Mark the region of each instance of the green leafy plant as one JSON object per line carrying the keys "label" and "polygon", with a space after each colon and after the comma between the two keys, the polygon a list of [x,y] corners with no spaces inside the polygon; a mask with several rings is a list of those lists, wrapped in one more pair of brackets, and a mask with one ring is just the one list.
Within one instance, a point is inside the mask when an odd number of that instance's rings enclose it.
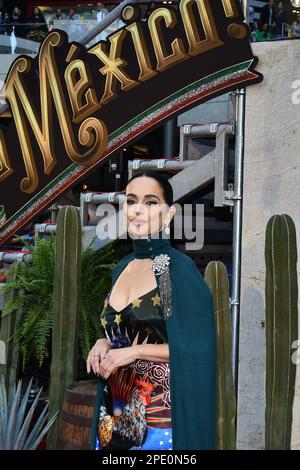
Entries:
{"label": "green leafy plant", "polygon": [[[21,292],[21,296],[13,296],[5,303],[2,315],[7,315],[22,308],[22,313],[16,333],[12,339],[19,345],[22,356],[23,369],[30,359],[34,359],[40,367],[50,355],[53,318],[53,291],[55,244],[55,235],[52,235],[49,241],[37,238],[35,246],[26,244],[27,248],[31,250],[32,258],[31,262],[20,262],[14,281],[9,281],[0,288],[1,293],[9,292],[14,289]],[[102,248],[93,252],[92,245],[93,241],[83,251],[81,269],[81,290],[79,320],[80,324],[79,333],[79,345],[82,357],[86,358],[90,349],[98,337],[100,330],[100,323],[99,318],[107,292],[110,288],[113,268],[118,261],[131,250],[131,245],[123,241],[115,240]]]}
{"label": "green leafy plant", "polygon": [[22,314],[15,334],[13,340],[19,344],[23,360],[23,369],[30,356],[34,356],[40,366],[49,354],[49,348],[52,324],[53,298],[54,255],[55,249],[55,238],[51,237],[50,241],[46,241],[42,239],[37,239],[35,246],[27,245],[31,252],[32,259],[31,262],[22,262],[18,264],[18,270],[14,280],[7,283],[1,287],[1,293],[9,292],[13,289],[19,291],[21,295],[15,296],[11,296],[5,304],[2,313],[3,317],[17,310],[22,309]]}
{"label": "green leafy plant", "polygon": [[32,378],[22,398],[21,395],[22,381],[19,381],[16,389],[16,386],[10,399],[8,401],[3,375],[0,379],[0,450],[33,450],[38,447],[55,421],[58,414],[58,411],[46,424],[47,418],[48,404],[45,405],[34,424],[33,419],[42,390],[41,388],[30,407],[29,405],[29,396],[32,383]]}
{"label": "green leafy plant", "polygon": [[[8,395],[11,393],[16,382],[19,368],[19,344],[11,340],[15,334],[20,318],[22,315],[22,310],[20,309],[14,311],[2,318],[1,317],[0,339],[3,355],[3,359],[0,364],[0,374],[4,376],[5,383]],[[22,262],[18,260],[11,264],[6,276],[7,282],[14,282],[18,274],[18,268]],[[5,304],[11,302],[22,294],[21,290],[10,289],[3,297],[3,303]]]}

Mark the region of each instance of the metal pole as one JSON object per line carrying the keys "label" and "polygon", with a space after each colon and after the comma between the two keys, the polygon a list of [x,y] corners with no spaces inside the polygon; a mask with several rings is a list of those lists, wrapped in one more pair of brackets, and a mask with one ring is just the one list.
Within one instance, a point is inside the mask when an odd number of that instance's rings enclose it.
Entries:
{"label": "metal pole", "polygon": [[245,89],[236,92],[236,134],[235,157],[234,195],[233,230],[233,248],[232,271],[232,280],[231,307],[233,331],[232,338],[233,343],[232,354],[232,358],[233,374],[236,387],[238,378],[238,360],[239,338],[239,325],[240,303],[240,285],[241,263],[241,249],[242,227],[242,203],[243,181],[243,169],[244,147],[244,121],[245,99]]}
{"label": "metal pole", "polygon": [[[242,231],[242,208],[243,186],[244,147],[245,119],[245,103],[246,97],[244,88],[236,92],[236,134],[235,154],[234,197],[235,203],[233,217],[233,248],[232,271],[231,311],[232,317],[232,359],[233,375],[236,389],[237,391],[238,377],[239,343],[240,304],[240,288],[241,266],[241,253]],[[241,1],[245,18],[247,22],[249,9],[249,4],[248,0]]]}

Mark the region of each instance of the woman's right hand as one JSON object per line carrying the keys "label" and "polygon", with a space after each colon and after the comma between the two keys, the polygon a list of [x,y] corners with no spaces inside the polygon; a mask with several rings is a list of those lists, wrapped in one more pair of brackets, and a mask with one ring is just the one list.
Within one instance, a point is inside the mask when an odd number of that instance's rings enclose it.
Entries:
{"label": "woman's right hand", "polygon": [[101,360],[104,359],[107,353],[111,348],[111,344],[109,342],[106,338],[102,338],[97,340],[95,344],[89,353],[87,359],[87,371],[88,375],[93,369],[94,374],[99,375],[100,373],[99,365]]}

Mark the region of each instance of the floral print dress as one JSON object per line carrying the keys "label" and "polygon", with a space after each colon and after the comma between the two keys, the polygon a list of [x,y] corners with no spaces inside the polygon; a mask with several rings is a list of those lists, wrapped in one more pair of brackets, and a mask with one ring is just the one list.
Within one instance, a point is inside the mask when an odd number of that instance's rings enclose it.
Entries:
{"label": "floral print dress", "polygon": [[[172,436],[169,363],[156,362],[145,360],[137,360],[129,365],[118,368],[108,379],[106,383],[101,404],[96,443],[96,450],[138,449],[143,450],[172,450]],[[112,342],[112,348],[120,348],[142,343],[161,344],[168,343],[166,324],[162,310],[158,286],[132,302],[119,312],[108,303],[111,292],[107,295],[101,315],[101,324],[106,336]]]}

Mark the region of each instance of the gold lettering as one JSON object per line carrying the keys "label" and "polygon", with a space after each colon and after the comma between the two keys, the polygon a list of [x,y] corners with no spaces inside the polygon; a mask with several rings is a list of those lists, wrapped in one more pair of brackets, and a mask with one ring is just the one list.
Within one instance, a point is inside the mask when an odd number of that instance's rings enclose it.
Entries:
{"label": "gold lettering", "polygon": [[144,35],[142,29],[141,24],[133,23],[126,27],[126,28],[131,34],[139,66],[140,72],[138,79],[141,81],[146,81],[158,73],[152,69],[151,63]]}
{"label": "gold lettering", "polygon": [[[65,71],[65,79],[70,99],[73,112],[73,121],[77,123],[81,121],[94,112],[100,107],[100,103],[98,103],[95,90],[91,88],[92,82],[92,77],[85,63],[81,60],[77,59],[72,61],[67,67]],[[79,80],[77,80],[76,76],[77,72],[79,75]]]}
{"label": "gold lettering", "polygon": [[105,64],[99,71],[104,75],[106,75],[105,88],[104,93],[101,99],[101,104],[106,104],[113,99],[117,97],[116,88],[117,80],[120,82],[122,90],[128,90],[139,84],[139,82],[130,79],[126,73],[122,70],[128,63],[120,57],[121,50],[127,31],[123,29],[112,35],[109,39],[111,44],[109,54],[108,56],[106,52],[106,45],[103,43],[99,43],[88,51],[89,53],[94,54]]}
{"label": "gold lettering", "polygon": [[[28,132],[25,116],[26,115],[41,151],[44,164],[44,170],[45,174],[49,174],[55,165],[56,160],[53,154],[53,139],[49,139],[52,129],[51,123],[52,107],[49,102],[48,112],[43,114],[44,107],[49,97],[49,90],[47,85],[44,90],[40,89],[41,95],[42,127],[42,131],[36,119],[36,113],[29,101],[28,95],[22,82],[21,75],[30,71],[31,67],[31,60],[24,57],[15,61],[6,81],[6,97],[10,103],[22,153],[27,177],[23,178],[20,185],[21,190],[28,193],[34,192],[38,185],[38,177],[34,154],[31,143],[31,139]],[[22,105],[24,112],[19,108],[18,97]],[[42,75],[40,79],[42,83]]]}
{"label": "gold lettering", "polygon": [[1,129],[0,132],[0,182],[7,178],[8,176],[14,172],[14,171],[11,166],[6,146],[4,139],[3,131]]}
{"label": "gold lettering", "polygon": [[[193,56],[203,53],[211,49],[219,46],[223,44],[219,37],[209,2],[209,0],[182,0],[179,6],[187,37],[189,44],[189,54]],[[201,40],[199,35],[192,7],[194,2],[196,3],[203,27],[205,39]]]}
{"label": "gold lettering", "polygon": [[176,38],[171,44],[172,52],[169,56],[167,53],[166,46],[164,40],[160,22],[163,20],[168,28],[173,28],[177,23],[176,13],[172,10],[169,10],[165,8],[158,8],[149,15],[148,24],[157,61],[157,71],[163,71],[176,64],[182,61],[189,59],[189,57],[185,51],[182,39]]}
{"label": "gold lettering", "polygon": [[239,16],[239,13],[238,8],[236,2],[236,0],[222,0],[223,6],[226,16],[227,17],[235,17]]}
{"label": "gold lettering", "polygon": [[[76,163],[90,165],[99,160],[106,146],[108,137],[106,126],[101,121],[94,118],[88,118],[80,125],[78,136],[79,143],[83,146],[92,148],[82,154],[77,147],[71,121],[63,92],[63,88],[59,78],[58,68],[55,61],[54,48],[62,44],[63,38],[57,30],[47,36],[41,47],[39,55],[39,73],[41,110],[40,108],[41,126],[39,123],[33,105],[29,100],[27,92],[20,74],[28,73],[32,62],[25,58],[17,59],[10,72],[6,84],[6,96],[10,103],[18,135],[27,175],[21,182],[20,186],[22,191],[29,193],[34,192],[38,185],[38,175],[33,151],[27,127],[26,116],[42,154],[45,174],[50,174],[56,162],[53,150],[53,132],[52,119],[53,115],[51,93],[54,102],[66,151],[70,159]],[[23,113],[19,107],[20,100],[23,110]]]}

